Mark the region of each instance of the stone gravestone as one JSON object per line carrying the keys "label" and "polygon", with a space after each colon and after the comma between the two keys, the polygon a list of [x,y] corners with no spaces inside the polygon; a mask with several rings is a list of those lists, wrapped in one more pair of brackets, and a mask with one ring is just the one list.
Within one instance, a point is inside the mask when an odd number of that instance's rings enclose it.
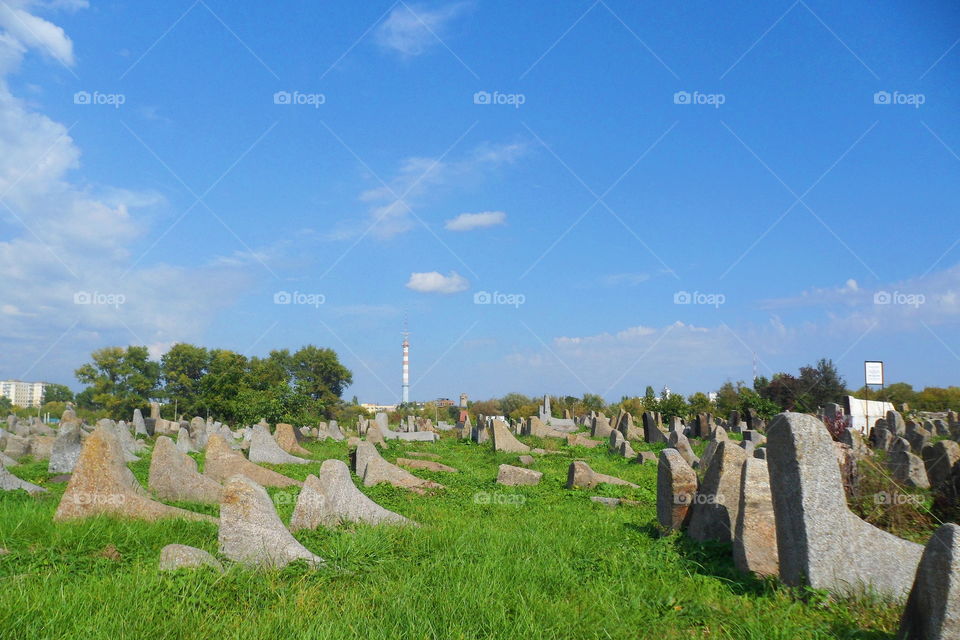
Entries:
{"label": "stone gravestone", "polygon": [[294,531],[301,529],[315,529],[319,526],[335,527],[345,523],[360,522],[372,525],[385,524],[415,524],[408,519],[382,507],[364,494],[353,484],[348,467],[343,461],[330,459],[322,463],[319,476],[309,475],[299,495],[291,520],[290,529]]}
{"label": "stone gravestone", "polygon": [[771,487],[776,521],[780,576],[783,582],[792,586],[807,585],[839,594],[857,594],[869,587],[882,596],[901,599],[908,594],[923,548],[866,523],[848,509],[833,441],[824,424],[814,417],[796,413],[784,413],[775,417],[768,429],[768,454]]}
{"label": "stone gravestone", "polygon": [[677,450],[668,448],[661,451],[658,465],[657,486],[657,515],[659,524],[668,529],[678,530],[684,528],[688,523],[692,506],[698,489],[698,480],[696,474],[683,458]]}
{"label": "stone gravestone", "polygon": [[740,483],[743,464],[747,457],[745,450],[732,441],[721,440],[705,473],[702,485],[693,508],[688,533],[693,540],[702,541],[715,540],[728,542],[732,541],[739,511],[740,493]]}
{"label": "stone gravestone", "polygon": [[220,511],[220,525],[218,539],[220,553],[231,560],[247,565],[277,568],[281,568],[296,560],[304,560],[311,566],[322,566],[324,561],[301,545],[283,525],[266,490],[248,477],[237,474],[229,479],[224,488],[224,497]]}
{"label": "stone gravestone", "polygon": [[901,621],[898,639],[907,640],[953,639],[960,638],[960,525],[949,523],[938,528],[924,549]]}
{"label": "stone gravestone", "polygon": [[765,576],[775,576],[779,575],[776,529],[769,479],[767,461],[755,458],[747,458],[742,467],[740,507],[736,524],[733,549],[734,563],[739,570]]}

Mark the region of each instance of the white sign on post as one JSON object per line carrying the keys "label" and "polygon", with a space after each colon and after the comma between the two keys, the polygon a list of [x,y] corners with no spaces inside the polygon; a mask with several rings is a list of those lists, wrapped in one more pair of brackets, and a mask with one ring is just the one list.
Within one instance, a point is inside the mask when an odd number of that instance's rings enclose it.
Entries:
{"label": "white sign on post", "polygon": [[865,361],[865,379],[866,385],[884,385],[883,361]]}

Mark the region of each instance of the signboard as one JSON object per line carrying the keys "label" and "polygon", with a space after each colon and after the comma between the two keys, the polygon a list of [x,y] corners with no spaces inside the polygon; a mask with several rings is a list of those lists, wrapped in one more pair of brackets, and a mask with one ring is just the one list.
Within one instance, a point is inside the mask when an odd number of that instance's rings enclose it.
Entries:
{"label": "signboard", "polygon": [[884,385],[883,361],[865,361],[865,379],[866,385]]}

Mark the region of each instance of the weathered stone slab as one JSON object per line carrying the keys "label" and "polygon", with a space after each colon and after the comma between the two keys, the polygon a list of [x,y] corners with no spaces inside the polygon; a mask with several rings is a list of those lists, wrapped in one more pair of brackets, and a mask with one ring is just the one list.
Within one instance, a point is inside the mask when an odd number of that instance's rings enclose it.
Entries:
{"label": "weathered stone slab", "polygon": [[694,467],[698,465],[699,459],[694,452],[687,437],[681,433],[677,432],[671,432],[669,438],[670,447],[678,451],[689,466]]}
{"label": "weathered stone slab", "polygon": [[715,453],[706,472],[691,515],[688,533],[694,540],[702,541],[715,540],[729,542],[733,540],[740,504],[740,482],[743,463],[747,457],[745,450],[729,440],[719,440]]}
{"label": "weathered stone slab", "polygon": [[148,437],[151,435],[148,430],[146,423],[139,408],[134,410],[132,422],[135,434],[141,436]]}
{"label": "weathered stone slab", "polygon": [[610,432],[609,439],[609,447],[610,451],[617,452],[619,453],[621,446],[625,441],[623,435],[619,431],[615,430]]}
{"label": "weathered stone slab", "polygon": [[869,587],[882,596],[901,599],[908,594],[923,548],[862,521],[848,509],[832,439],[823,423],[811,416],[794,413],[784,413],[775,417],[768,429],[768,454],[771,487],[776,521],[780,576],[782,581],[793,586],[805,584],[839,594],[857,594]]}
{"label": "weathered stone slab", "polygon": [[627,486],[635,488],[639,486],[616,477],[596,472],[584,461],[572,461],[568,470],[567,489],[580,488],[592,488],[602,483]]}
{"label": "weathered stone slab", "polygon": [[54,517],[55,522],[104,514],[130,517],[152,521],[162,518],[180,518],[212,522],[216,522],[216,518],[162,504],[151,499],[125,464],[122,447],[116,435],[107,428],[99,427],[84,441],[81,453]]}
{"label": "weathered stone slab", "polygon": [[923,448],[922,454],[930,484],[935,490],[939,490],[947,486],[951,479],[953,470],[960,458],[960,445],[951,440],[944,440]]}
{"label": "weathered stone slab", "polygon": [[692,507],[699,483],[695,472],[676,449],[667,448],[661,451],[658,465],[657,486],[657,515],[659,524],[667,529],[678,530],[684,528],[688,523]]}
{"label": "weathered stone slab", "polygon": [[923,460],[918,456],[909,451],[899,449],[888,453],[887,465],[893,478],[899,483],[908,487],[927,489],[930,485]]}
{"label": "weathered stone slab", "polygon": [[182,453],[189,453],[198,452],[199,450],[195,445],[191,436],[187,428],[181,427],[178,431],[176,445],[175,445]]}
{"label": "weathered stone slab", "polygon": [[733,552],[735,566],[741,571],[754,573],[764,576],[777,576],[779,572],[776,531],[776,525],[770,488],[767,461],[755,458],[747,458],[742,466],[740,502],[734,537]]}
{"label": "weathered stone slab", "polygon": [[591,432],[591,436],[595,438],[608,438],[610,433],[613,429],[609,423],[609,419],[601,414],[592,419]]}
{"label": "weathered stone slab", "polygon": [[411,459],[400,457],[396,459],[396,465],[410,469],[416,469],[437,472],[459,473],[457,469],[452,467],[435,461],[426,460]]}
{"label": "weathered stone slab", "polygon": [[277,423],[273,438],[277,444],[281,449],[289,454],[296,456],[308,456],[312,454],[298,443],[292,425],[284,423]]}
{"label": "weathered stone slab", "polygon": [[169,544],[161,549],[159,564],[159,571],[174,571],[181,568],[198,568],[206,566],[213,568],[218,572],[223,572],[223,565],[206,551],[193,547],[177,544]]}
{"label": "weathered stone slab", "polygon": [[21,436],[10,433],[7,437],[6,447],[4,453],[8,456],[16,460],[23,458],[31,454],[30,447],[30,438]]}
{"label": "weathered stone slab", "polygon": [[176,501],[186,501],[211,504],[219,504],[222,497],[222,485],[209,476],[201,475],[195,460],[180,450],[168,436],[160,436],[157,440],[152,454],[147,487],[163,500]]}
{"label": "weathered stone slab", "polygon": [[897,640],[949,640],[960,638],[960,526],[949,522],[937,529],[924,549],[901,621]]}
{"label": "weathered stone slab", "polygon": [[887,429],[891,431],[894,435],[899,437],[905,435],[906,431],[906,425],[901,414],[899,412],[891,410],[886,413],[886,423]]}
{"label": "weathered stone slab", "polygon": [[4,466],[0,464],[0,490],[5,491],[12,491],[22,489],[31,495],[35,495],[47,492],[47,489],[41,487],[21,479],[16,476]]}
{"label": "weathered stone slab", "polygon": [[339,460],[330,459],[323,462],[318,476],[308,476],[300,493],[291,519],[290,530],[295,531],[301,529],[314,529],[319,526],[335,527],[344,523],[357,522],[373,525],[386,524],[415,524],[410,520],[379,505],[360,491],[353,483],[347,465]]}
{"label": "weathered stone slab", "polygon": [[362,442],[357,446],[356,457],[356,472],[363,480],[365,486],[371,486],[381,483],[388,483],[394,486],[422,493],[430,489],[441,489],[442,485],[418,477],[395,465],[388,462],[382,458],[374,445],[368,442]]}
{"label": "weathered stone slab", "polygon": [[238,474],[245,475],[261,485],[275,487],[302,486],[300,482],[281,474],[258,465],[248,460],[240,453],[232,450],[223,438],[218,435],[213,435],[208,439],[204,462],[204,475],[208,476],[219,482],[224,482],[231,477]]}
{"label": "weathered stone slab", "polygon": [[281,568],[296,560],[304,560],[313,567],[323,565],[324,561],[301,545],[283,525],[266,490],[245,475],[235,475],[226,482],[220,511],[219,546],[221,554],[233,561],[248,565],[275,568]]}
{"label": "weathered stone slab", "polygon": [[525,453],[530,451],[530,447],[517,440],[503,421],[494,419],[491,430],[491,437],[493,448],[496,451],[511,453]]}
{"label": "weathered stone slab", "polygon": [[535,485],[539,483],[543,475],[541,472],[505,464],[501,464],[498,470],[498,474],[496,482],[499,484],[512,486],[519,485]]}
{"label": "weathered stone slab", "polygon": [[306,459],[291,455],[282,449],[266,428],[256,425],[252,436],[248,453],[250,461],[256,463],[281,464],[310,464],[316,461]]}
{"label": "weathered stone slab", "polygon": [[653,412],[645,412],[642,415],[643,428],[645,441],[649,444],[667,443],[667,435],[660,429],[657,417]]}
{"label": "weathered stone slab", "polygon": [[532,456],[528,455],[521,455],[518,459],[521,464],[528,466],[535,464],[535,460]]}
{"label": "weathered stone slab", "polygon": [[48,465],[48,473],[71,473],[79,459],[81,448],[81,426],[79,422],[71,422],[62,425],[54,443]]}

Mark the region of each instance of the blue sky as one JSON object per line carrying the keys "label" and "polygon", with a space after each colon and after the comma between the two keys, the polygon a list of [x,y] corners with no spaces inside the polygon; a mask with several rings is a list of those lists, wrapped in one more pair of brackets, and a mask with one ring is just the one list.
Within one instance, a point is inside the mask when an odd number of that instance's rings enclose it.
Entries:
{"label": "blue sky", "polygon": [[400,335],[406,319],[411,334],[412,398],[596,392],[610,399],[666,385],[685,394],[752,377],[755,353],[760,373],[787,370],[830,356],[854,386],[860,386],[864,359],[886,361],[888,378],[921,386],[956,384],[960,358],[960,89],[960,10],[951,2],[790,3],[466,2],[271,3],[207,0],[150,4],[65,0],[3,0],[0,8],[0,376],[76,384],[72,374],[94,348],[146,343],[157,357],[178,340],[255,354],[312,343],[335,348],[356,378],[346,395],[373,402],[394,402],[400,394]]}

